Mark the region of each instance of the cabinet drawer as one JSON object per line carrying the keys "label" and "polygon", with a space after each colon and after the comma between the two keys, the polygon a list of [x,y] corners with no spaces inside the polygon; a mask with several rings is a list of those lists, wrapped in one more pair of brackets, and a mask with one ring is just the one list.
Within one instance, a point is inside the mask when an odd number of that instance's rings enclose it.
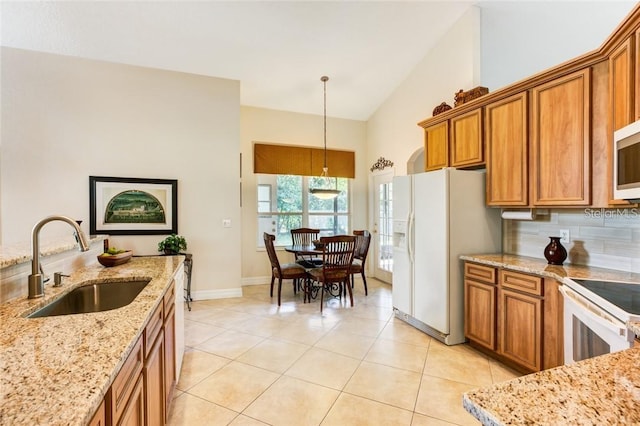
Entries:
{"label": "cabinet drawer", "polygon": [[143,362],[142,339],[138,339],[131,352],[114,381],[111,387],[111,409],[113,424],[116,424],[126,408],[130,396],[135,388],[141,373],[143,366]]}
{"label": "cabinet drawer", "polygon": [[466,278],[471,278],[487,283],[495,284],[497,275],[496,272],[496,268],[488,266],[473,263],[465,262],[465,268],[464,273]]}
{"label": "cabinet drawer", "polygon": [[538,296],[543,296],[543,281],[542,277],[505,270],[501,270],[500,281],[502,287],[517,290]]}
{"label": "cabinet drawer", "polygon": [[164,314],[165,320],[169,313],[169,312],[174,305],[175,303],[175,281],[172,281],[170,287],[167,291],[164,296]]}
{"label": "cabinet drawer", "polygon": [[157,337],[162,329],[163,321],[163,304],[160,304],[155,310],[150,320],[145,329],[144,334],[144,349],[145,359],[147,358],[152,347]]}

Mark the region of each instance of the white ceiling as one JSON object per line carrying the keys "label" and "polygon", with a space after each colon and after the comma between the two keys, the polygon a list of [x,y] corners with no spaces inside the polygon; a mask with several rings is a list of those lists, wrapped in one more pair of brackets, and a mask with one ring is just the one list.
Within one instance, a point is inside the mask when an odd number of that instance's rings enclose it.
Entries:
{"label": "white ceiling", "polygon": [[327,92],[327,115],[365,121],[407,76],[415,66],[470,6],[472,1],[294,1],[170,1],[119,2],[115,1],[33,2],[2,0],[0,4],[2,45],[12,47],[212,76],[241,81],[241,101],[243,105],[322,115],[322,75],[328,75]]}

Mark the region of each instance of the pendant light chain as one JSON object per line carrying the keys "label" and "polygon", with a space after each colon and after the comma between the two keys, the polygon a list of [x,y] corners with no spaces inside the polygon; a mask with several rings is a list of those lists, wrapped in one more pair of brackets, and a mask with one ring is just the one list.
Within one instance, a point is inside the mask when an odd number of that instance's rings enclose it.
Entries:
{"label": "pendant light chain", "polygon": [[327,157],[327,124],[326,101],[326,83],[328,79],[327,75],[320,78],[323,82],[324,104],[323,102],[324,107],[323,111],[324,121],[324,167],[323,169],[328,178]]}

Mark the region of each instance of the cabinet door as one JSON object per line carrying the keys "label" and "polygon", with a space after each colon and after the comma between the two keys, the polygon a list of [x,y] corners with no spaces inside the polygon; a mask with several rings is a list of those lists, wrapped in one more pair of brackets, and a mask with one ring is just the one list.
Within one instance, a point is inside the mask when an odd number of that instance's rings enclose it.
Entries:
{"label": "cabinet door", "polygon": [[138,377],[134,387],[120,418],[116,424],[118,426],[145,426],[144,409],[144,388],[142,375],[138,375]]}
{"label": "cabinet door", "polygon": [[451,119],[450,154],[450,166],[455,167],[476,166],[484,164],[484,151],[482,133],[482,108],[478,109]]}
{"label": "cabinet door", "polygon": [[491,350],[496,350],[495,328],[496,329],[496,285],[482,283],[471,279],[465,278],[464,284],[465,288],[464,298],[465,314],[464,323],[465,337]]}
{"label": "cabinet door", "polygon": [[176,384],[176,361],[175,338],[175,308],[169,310],[165,318],[164,333],[164,369],[165,391],[165,416],[168,421],[169,410],[171,406],[171,402]]}
{"label": "cabinet door", "polygon": [[575,206],[589,205],[590,201],[590,69],[587,68],[536,87],[532,91],[532,152],[530,157],[532,162],[532,174],[531,178],[533,205],[544,206]]}
{"label": "cabinet door", "polygon": [[163,360],[164,354],[164,338],[162,330],[158,336],[148,355],[143,371],[145,390],[145,409],[146,423],[148,426],[155,425],[163,425],[165,421],[165,414],[164,403],[165,399],[164,382],[164,364]]}
{"label": "cabinet door", "polygon": [[448,167],[449,163],[448,159],[449,155],[449,141],[448,134],[449,130],[448,122],[444,120],[444,122],[425,128],[425,171],[437,170]]}
{"label": "cabinet door", "polygon": [[88,424],[88,426],[106,426],[106,412],[104,399],[103,401]]}
{"label": "cabinet door", "polygon": [[613,132],[629,124],[634,121],[634,94],[635,90],[634,85],[634,38],[629,38],[609,56],[609,77],[610,99],[610,107],[612,128]]}
{"label": "cabinet door", "polygon": [[532,371],[541,371],[542,346],[541,342],[542,334],[542,300],[539,298],[500,288],[499,293],[499,307],[498,330],[499,340],[498,353]]}
{"label": "cabinet door", "polygon": [[528,175],[529,171],[528,158],[528,107],[527,91],[486,106],[485,117],[485,140],[487,152],[486,204],[493,206],[528,206]]}

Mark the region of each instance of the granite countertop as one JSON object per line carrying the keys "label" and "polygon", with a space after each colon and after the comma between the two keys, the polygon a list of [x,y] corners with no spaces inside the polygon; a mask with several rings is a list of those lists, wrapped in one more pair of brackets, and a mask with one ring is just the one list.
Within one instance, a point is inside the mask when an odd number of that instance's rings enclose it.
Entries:
{"label": "granite countertop", "polygon": [[[107,269],[99,264],[75,271],[59,289],[47,284],[44,297],[39,299],[20,298],[0,305],[0,425],[86,425],[101,403],[112,382],[144,329],[154,309],[158,306],[177,269],[183,261],[183,256],[134,257],[126,264]],[[124,281],[130,279],[151,280],[131,304],[111,311],[30,319],[24,317],[76,287],[91,283]]]}
{"label": "granite countertop", "polygon": [[[640,348],[634,348],[531,374],[512,380],[465,393],[463,397],[463,407],[485,425],[529,424],[640,424],[640,413],[637,409],[640,399]],[[561,281],[566,277],[631,282],[640,283],[640,274],[578,265],[567,264],[562,266],[548,265],[545,260],[520,256],[500,254],[483,255],[463,255],[460,259],[547,277]],[[640,323],[629,322],[626,327],[640,335]]]}
{"label": "granite countertop", "polygon": [[[0,246],[0,268],[4,268],[10,266],[32,261],[32,254],[31,241]],[[77,248],[78,244],[74,237],[70,235],[66,237],[44,238],[40,241],[39,249],[42,258],[67,251],[73,250]],[[103,235],[91,235],[88,242],[92,243],[105,240],[109,236]]]}

